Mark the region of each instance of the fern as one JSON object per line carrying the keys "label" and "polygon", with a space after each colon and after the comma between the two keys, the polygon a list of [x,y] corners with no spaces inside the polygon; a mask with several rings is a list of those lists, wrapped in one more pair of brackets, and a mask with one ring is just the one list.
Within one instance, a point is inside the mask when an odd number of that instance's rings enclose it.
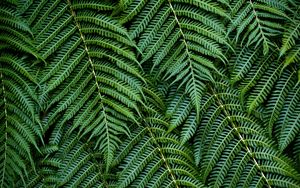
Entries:
{"label": "fern", "polygon": [[[32,173],[30,179],[26,183],[26,187],[40,187],[44,186],[51,187],[62,187],[60,186],[69,187],[104,187],[109,185],[114,186],[114,176],[110,174],[105,173],[105,165],[102,160],[98,160],[102,153],[92,151],[93,143],[82,140],[74,134],[69,135],[65,134],[63,141],[58,148],[53,148],[54,150],[47,148],[42,148],[44,157],[40,155],[39,162],[39,168],[38,166],[39,173],[37,174]],[[68,128],[70,126],[65,126]],[[63,131],[66,132],[67,129]]]}
{"label": "fern", "polygon": [[[285,71],[280,78],[274,88],[274,90],[272,93],[272,95],[268,101],[267,108],[266,106],[266,111],[268,115],[268,121],[267,125],[269,130],[270,137],[272,135],[273,127],[274,122],[277,120],[283,107],[288,94],[296,84],[295,73],[296,72],[293,72]],[[297,89],[297,84],[296,87]]]}
{"label": "fern", "polygon": [[297,16],[290,22],[288,22],[285,30],[283,34],[281,50],[280,48],[280,54],[281,56],[286,55],[284,62],[284,67],[287,67],[289,64],[298,62],[300,57],[299,52],[300,48],[299,47],[299,42],[300,24],[298,17],[299,17],[299,13],[295,12],[293,13]]}
{"label": "fern", "polygon": [[1,86],[0,93],[1,97],[0,104],[1,108],[0,115],[1,122],[0,125],[1,137],[0,135],[1,151],[0,172],[1,176],[0,187],[9,187],[15,184],[15,179],[21,179],[24,184],[28,176],[28,169],[35,169],[33,153],[39,152],[38,142],[43,141],[42,130],[41,124],[38,117],[37,111],[39,103],[36,99],[35,87],[38,86],[36,78],[33,74],[33,70],[30,66],[29,56],[38,57],[32,43],[30,35],[31,31],[24,21],[19,16],[19,14],[12,3],[6,2],[6,6],[1,6],[0,22],[4,24],[0,28],[1,35],[0,64],[0,72]]}
{"label": "fern", "polygon": [[255,61],[257,61],[260,54],[260,50],[259,48],[255,49],[247,48],[249,47],[244,47],[243,49],[239,49],[239,48],[236,49],[236,53],[232,58],[230,62],[231,68],[231,80],[232,84],[234,84],[239,81],[243,79],[255,63]]}
{"label": "fern", "polygon": [[92,0],[35,0],[4,0],[0,5],[0,146],[0,187],[103,187],[108,188],[131,187],[270,187],[300,187],[300,119],[299,22],[299,2],[295,0],[214,0],[104,0],[100,1]]}
{"label": "fern", "polygon": [[[45,85],[46,89],[42,94],[46,100],[44,105],[48,116],[44,118],[45,126],[48,128],[55,125],[54,131],[57,132],[50,139],[50,143],[56,145],[60,142],[62,135],[62,129],[68,121],[72,121],[73,125],[68,132],[68,134],[72,133],[75,129],[79,129],[79,133],[83,136],[89,134],[89,140],[95,140],[97,146],[105,157],[106,165],[107,171],[117,146],[121,142],[117,136],[120,134],[129,134],[127,123],[129,121],[135,122],[137,118],[133,115],[133,111],[137,112],[137,103],[141,103],[140,88],[143,79],[138,68],[138,63],[134,55],[129,49],[135,46],[133,42],[131,42],[125,29],[120,26],[116,21],[110,18],[105,14],[96,14],[96,10],[110,10],[109,6],[114,5],[107,3],[99,4],[90,2],[86,3],[79,1],[69,2],[46,3],[44,6],[46,10],[42,12],[38,10],[43,2],[38,2],[30,6],[28,12],[28,22],[32,24],[35,31],[35,42],[38,50],[49,64],[43,70],[41,74],[40,84]],[[87,8],[88,11],[83,11]]]}
{"label": "fern", "polygon": [[37,85],[33,82],[36,78],[31,77],[28,64],[25,60],[2,51],[0,60],[1,64],[0,70],[1,82],[1,138],[0,136],[1,144],[1,187],[7,187],[13,184],[14,178],[19,177],[24,181],[27,177],[26,173],[27,171],[28,165],[35,166],[33,157],[32,156],[32,152],[38,152],[39,148],[37,145],[38,140],[42,140],[42,129],[36,113],[37,102],[35,100],[34,86]]}
{"label": "fern", "polygon": [[193,164],[192,152],[187,147],[181,146],[176,136],[170,134],[166,135],[166,133],[162,127],[157,125],[153,125],[150,127],[141,128],[133,133],[133,137],[122,145],[115,161],[117,163],[124,160],[124,163],[120,164],[121,171],[118,187],[125,187],[129,186],[136,187],[180,187],[184,186],[193,187],[203,187],[203,184],[199,181],[197,169]]}
{"label": "fern", "polygon": [[230,13],[232,16],[232,22],[229,24],[227,33],[234,31],[236,31],[235,39],[236,41],[240,40],[246,43],[246,46],[255,45],[255,48],[262,44],[263,48],[263,54],[266,55],[269,51],[272,46],[276,46],[276,43],[272,42],[272,38],[277,36],[281,34],[283,28],[282,24],[284,19],[290,19],[285,12],[288,11],[287,2],[279,0],[272,1],[264,0],[255,2],[251,0],[244,3],[244,1],[236,0],[238,1],[231,1],[230,9]]}
{"label": "fern", "polygon": [[[132,39],[138,39],[137,45],[141,52],[141,63],[150,63],[151,68],[149,73],[153,73],[157,77],[161,77],[165,80],[169,80],[173,78],[173,83],[180,82],[180,86],[185,86],[185,90],[190,96],[197,114],[201,113],[199,104],[203,92],[205,88],[204,81],[213,81],[210,73],[214,71],[218,72],[213,62],[212,58],[216,58],[224,62],[227,60],[220,45],[225,45],[229,46],[224,36],[225,32],[224,25],[216,19],[219,17],[228,17],[224,10],[220,8],[214,3],[207,1],[197,1],[189,3],[182,1],[154,1],[146,2],[134,1],[124,10],[120,4],[118,8],[123,10],[121,17],[121,23],[126,23],[130,21],[129,33]],[[211,13],[209,17],[205,16],[205,12]]]}
{"label": "fern", "polygon": [[[203,145],[201,153],[203,162],[201,165],[204,178],[210,186],[217,187],[222,185],[228,187],[260,187],[264,185],[271,187],[275,186],[292,187],[298,187],[299,176],[293,168],[292,163],[285,157],[280,155],[280,152],[275,149],[274,143],[268,139],[261,126],[261,122],[255,118],[242,113],[242,108],[240,105],[238,96],[234,97],[235,93],[230,91],[225,91],[230,97],[222,97],[212,88],[212,98],[216,101],[208,110],[203,118],[205,127],[197,136],[201,136],[201,141]],[[291,174],[287,174],[287,172],[295,172]],[[215,115],[216,112],[220,115]]]}
{"label": "fern", "polygon": [[278,122],[277,123],[279,127],[279,145],[282,150],[286,148],[288,144],[290,144],[292,140],[294,140],[297,134],[299,134],[298,125],[297,121],[299,121],[299,111],[298,107],[299,101],[299,84],[296,84],[294,88],[292,88],[291,93],[291,94],[287,96],[287,99],[281,113],[282,114],[279,118]]}

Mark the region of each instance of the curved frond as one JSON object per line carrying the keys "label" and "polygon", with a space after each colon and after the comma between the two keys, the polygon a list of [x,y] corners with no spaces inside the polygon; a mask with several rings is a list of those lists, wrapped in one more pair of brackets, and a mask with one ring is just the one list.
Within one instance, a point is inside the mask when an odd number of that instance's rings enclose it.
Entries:
{"label": "curved frond", "polygon": [[120,177],[118,187],[126,187],[130,186],[135,187],[181,187],[185,186],[192,187],[204,187],[202,183],[199,180],[197,172],[197,168],[193,165],[193,160],[191,151],[185,146],[181,146],[176,136],[171,134],[166,135],[166,133],[163,128],[157,125],[154,125],[150,127],[140,128],[133,133],[131,138],[125,141],[123,145],[120,146],[120,149],[117,154],[116,163],[117,165],[119,161],[123,161],[119,166],[121,169]]}
{"label": "curved frond", "polygon": [[266,55],[274,45],[276,47],[276,43],[272,41],[280,35],[284,27],[283,27],[282,23],[286,20],[290,19],[285,12],[289,9],[287,5],[284,1],[278,0],[271,1],[267,0],[256,1],[250,0],[246,2],[239,0],[232,1],[230,6],[231,22],[228,27],[227,33],[230,33],[234,31],[237,33],[234,38],[236,42],[243,43],[245,42],[246,46],[255,45],[253,46],[257,47],[262,44],[263,48],[263,54]]}
{"label": "curved frond", "polygon": [[1,109],[0,114],[0,133],[1,131],[0,142],[1,146],[0,153],[1,151],[0,170],[1,177],[0,184],[1,187],[8,187],[13,184],[16,178],[21,178],[24,182],[28,177],[26,173],[30,165],[34,169],[35,164],[32,156],[32,152],[38,152],[39,148],[37,144],[39,140],[42,141],[42,135],[43,129],[37,115],[36,105],[38,106],[34,89],[36,81],[31,72],[27,60],[26,60],[2,51],[0,53],[0,72],[1,86],[0,93],[1,97],[0,102]]}
{"label": "curved frond", "polygon": [[0,54],[0,130],[0,187],[12,187],[17,179],[21,180],[23,186],[29,177],[27,172],[31,169],[35,170],[36,165],[33,158],[33,153],[40,152],[38,145],[39,142],[43,142],[43,135],[42,137],[43,128],[39,120],[38,113],[39,106],[36,95],[35,89],[38,85],[31,63],[31,57],[38,56],[35,49],[32,44],[31,37],[31,32],[27,24],[19,15],[15,2],[3,1],[0,7],[0,31],[1,35],[0,39],[1,43]]}
{"label": "curved frond", "polygon": [[[203,124],[204,128],[200,130],[199,135],[203,145],[200,152],[202,156],[200,164],[202,169],[203,178],[210,186],[215,187],[225,186],[228,187],[255,187],[260,186],[275,187],[279,186],[288,187],[299,187],[299,173],[294,169],[292,161],[280,154],[275,147],[274,142],[267,137],[265,132],[262,127],[262,122],[254,117],[243,113],[243,109],[239,102],[239,96],[227,98],[221,96],[212,88],[212,96],[215,101],[203,116]],[[231,93],[230,89],[226,93]]]}
{"label": "curved frond", "polygon": [[133,39],[138,41],[137,46],[142,53],[140,58],[142,63],[151,66],[150,73],[156,77],[167,81],[172,80],[172,84],[178,83],[180,86],[185,86],[185,91],[190,97],[197,114],[199,115],[201,97],[205,89],[204,81],[213,81],[212,73],[215,72],[219,73],[214,58],[221,62],[225,62],[226,58],[223,52],[222,45],[230,46],[225,38],[225,29],[223,24],[218,19],[221,17],[227,17],[225,11],[216,4],[209,1],[163,1],[133,1],[127,4],[121,15],[121,22],[129,25],[129,34]]}
{"label": "curved frond", "polygon": [[[66,134],[70,134],[75,131],[82,136],[96,143],[95,147],[101,150],[104,156],[107,172],[112,161],[114,153],[121,141],[118,136],[123,134],[129,135],[128,123],[137,122],[135,114],[141,101],[141,86],[143,79],[139,65],[134,53],[130,50],[135,49],[135,44],[129,37],[126,30],[115,20],[107,15],[115,4],[107,2],[102,3],[77,1],[55,1],[55,3],[47,2],[33,3],[26,13],[30,26],[34,28],[35,44],[39,52],[48,64],[41,70],[39,83],[47,88],[41,95],[48,103],[43,103],[45,116],[43,118],[46,128],[54,127],[54,133],[49,140],[52,145],[58,145],[61,141],[63,128],[68,122],[72,122],[72,126]],[[104,13],[97,13],[100,9]]]}

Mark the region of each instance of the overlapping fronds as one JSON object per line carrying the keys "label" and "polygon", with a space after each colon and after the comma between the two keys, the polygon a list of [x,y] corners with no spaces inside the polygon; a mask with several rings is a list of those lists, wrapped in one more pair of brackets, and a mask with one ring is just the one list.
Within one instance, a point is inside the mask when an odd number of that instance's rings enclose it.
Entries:
{"label": "overlapping fronds", "polygon": [[0,29],[1,35],[0,37],[1,49],[9,48],[25,52],[34,56],[39,57],[37,53],[35,48],[32,43],[32,33],[31,29],[24,19],[20,16],[20,13],[16,6],[17,6],[16,2],[12,2],[5,0],[1,2],[0,11]]}
{"label": "overlapping fronds", "polygon": [[[167,134],[163,127],[153,124],[151,126],[141,127],[132,134],[132,138],[127,140],[122,144],[115,160],[116,164],[121,163],[118,168],[121,168],[119,183],[116,185],[119,187],[196,187],[204,187],[200,180],[197,167],[194,164],[192,152],[188,147],[180,145],[177,135]],[[146,121],[145,123],[150,124]]]}
{"label": "overlapping fronds", "polygon": [[[36,174],[32,173],[30,179],[26,183],[26,187],[106,187],[110,186],[113,187],[114,183],[115,175],[111,174],[105,173],[105,166],[104,162],[101,158],[101,153],[96,150],[92,150],[94,143],[92,142],[86,142],[86,140],[82,140],[75,134],[69,135],[65,134],[63,140],[58,147],[46,148],[42,148],[42,150],[44,157],[40,157],[39,160],[38,173]],[[68,128],[70,126],[65,126]]]}
{"label": "overlapping fronds", "polygon": [[270,52],[267,56],[263,56],[259,48],[256,49],[245,47],[241,49],[237,48],[237,52],[230,60],[230,78],[233,85],[238,86],[241,92],[240,95],[241,99],[245,104],[250,112],[259,107],[263,102],[267,100],[268,96],[272,93],[272,90],[282,73],[282,68],[283,66],[278,58],[277,51]]}
{"label": "overlapping fronds", "polygon": [[297,77],[296,71],[290,72],[292,71],[285,70],[282,75],[279,79],[273,90],[271,97],[267,101],[266,111],[267,117],[266,126],[268,126],[269,134],[272,135],[275,133],[277,140],[278,138],[278,143],[280,150],[286,149],[288,145],[292,143],[296,140],[300,132],[299,125],[299,103],[300,98],[299,94],[300,90],[299,82],[297,82]]}
{"label": "overlapping fronds", "polygon": [[0,31],[1,35],[0,44],[1,45],[0,52],[0,154],[0,187],[10,187],[15,185],[15,180],[19,178],[23,184],[28,178],[28,169],[35,169],[35,165],[33,157],[33,153],[40,152],[37,143],[42,140],[42,129],[37,112],[38,104],[36,100],[35,89],[38,85],[35,77],[32,73],[33,68],[31,67],[29,59],[24,56],[31,57],[36,56],[36,51],[32,45],[29,28],[24,21],[20,17],[13,2],[4,2],[5,6],[0,6]]}
{"label": "overlapping fronds", "polygon": [[280,132],[279,137],[279,145],[281,150],[285,149],[292,141],[296,140],[296,137],[300,134],[299,123],[300,116],[299,109],[299,87],[300,89],[299,83],[298,83],[291,92],[291,94],[287,97],[287,101],[286,101],[281,114],[280,115],[279,120],[276,124],[280,124],[279,127]]}
{"label": "overlapping fronds", "polygon": [[27,166],[30,165],[35,166],[32,156],[32,152],[38,152],[37,141],[42,139],[42,128],[37,116],[36,109],[37,104],[34,97],[34,89],[36,85],[34,82],[35,78],[31,76],[31,74],[28,63],[25,59],[13,56],[12,54],[6,53],[1,50],[0,53],[0,76],[1,82],[0,97],[1,95],[0,104],[1,108],[0,115],[0,131],[1,133],[0,138],[1,150],[0,161],[1,187],[8,187],[13,184],[15,178],[19,178],[26,179]]}
{"label": "overlapping fronds", "polygon": [[[270,137],[273,133],[273,128],[274,124],[279,118],[279,116],[285,114],[282,111],[286,102],[288,102],[288,97],[289,93],[298,89],[299,91],[299,87],[297,83],[296,84],[297,79],[295,75],[295,71],[292,72],[286,69],[276,83],[274,87],[270,98],[268,99],[266,107],[266,113],[268,117],[268,120],[267,124]],[[295,101],[295,104],[290,104],[287,106],[291,107],[297,104],[297,101]],[[280,121],[276,122],[280,124],[283,123],[280,119]]]}
{"label": "overlapping fronds", "polygon": [[[292,16],[293,14],[293,18],[292,21],[286,24],[284,34],[283,32],[282,45],[280,51],[280,56],[284,56],[285,58],[284,63],[284,67],[286,67],[292,63],[298,63],[298,67],[299,67],[300,57],[300,44],[299,40],[300,32],[300,21],[299,16],[300,18],[299,10],[294,10]],[[300,70],[298,73],[300,80]]]}
{"label": "overlapping fronds", "polygon": [[0,187],[103,187],[107,188],[132,187],[221,187],[230,188],[241,187],[300,188],[300,47],[299,38],[300,2],[296,0],[103,0],[5,0],[0,2],[0,172]]}
{"label": "overlapping fronds", "polygon": [[219,86],[218,90],[211,89],[210,97],[205,101],[213,100],[214,102],[205,110],[203,110],[203,116],[201,124],[203,126],[197,133],[197,139],[202,145],[200,151],[196,153],[201,160],[200,164],[202,171],[204,181],[213,187],[221,187],[219,186],[229,187],[299,187],[299,173],[295,170],[291,161],[280,153],[276,148],[273,141],[269,138],[264,130],[262,121],[254,116],[244,113],[243,107],[240,103],[238,93],[229,89],[222,89]]}
{"label": "overlapping fronds", "polygon": [[[296,107],[298,103],[298,97],[299,84],[297,80],[297,72],[294,67],[288,67],[283,70],[282,69],[284,65],[280,63],[281,61],[276,54],[277,51],[274,51],[267,56],[264,57],[259,55],[259,52],[255,52],[251,49],[246,52],[240,53],[244,50],[243,48],[236,58],[234,55],[232,59],[233,64],[231,80],[235,80],[239,74],[239,80],[238,85],[241,91],[240,95],[241,101],[244,101],[248,111],[250,112],[262,106],[264,107],[264,123],[270,137],[275,134],[278,142],[279,148],[282,150],[286,148],[297,136],[299,127],[299,123],[297,119],[297,115],[291,115],[296,111]],[[241,55],[243,55],[247,61],[242,59]],[[285,126],[290,127],[285,130]],[[236,65],[240,66],[241,68],[234,66]],[[290,100],[292,96],[293,100]],[[285,110],[290,108],[290,110]]]}
{"label": "overlapping fronds", "polygon": [[[98,149],[103,153],[108,169],[117,146],[121,142],[117,135],[125,134],[129,135],[128,122],[136,122],[135,114],[138,110],[137,104],[141,102],[140,87],[143,79],[134,53],[135,45],[129,37],[125,29],[113,19],[107,16],[113,5],[109,1],[101,3],[77,1],[57,1],[53,2],[35,1],[24,14],[33,29],[33,34],[35,38],[35,44],[38,51],[47,63],[39,75],[39,83],[47,88],[41,91],[45,115],[44,120],[47,128],[53,126],[56,133],[50,139],[51,144],[58,144],[61,140],[63,128],[69,120],[73,123],[68,134],[76,129],[81,136],[87,136],[88,140],[94,140]],[[97,13],[100,9],[104,13]]]}
{"label": "overlapping fronds", "polygon": [[129,34],[132,39],[137,41],[137,46],[141,53],[140,58],[141,62],[150,66],[150,73],[159,79],[168,80],[173,84],[177,82],[179,87],[183,86],[191,99],[197,114],[199,114],[200,107],[199,104],[202,94],[205,89],[204,81],[213,81],[212,72],[218,73],[216,66],[215,59],[220,62],[225,62],[226,58],[223,52],[222,46],[230,47],[225,38],[225,30],[224,25],[217,19],[220,19],[228,17],[224,10],[211,1],[183,1],[179,0],[173,1],[167,1],[159,0],[157,1],[134,1],[128,4],[120,3],[117,11],[122,11],[121,18],[121,23],[129,24]]}
{"label": "overlapping fronds", "polygon": [[227,33],[235,32],[234,38],[236,42],[240,44],[244,44],[244,42],[246,46],[254,45],[257,49],[261,44],[263,47],[263,54],[266,55],[269,51],[271,47],[276,46],[276,39],[282,32],[284,27],[283,26],[284,21],[290,19],[286,13],[290,11],[287,5],[286,1],[278,0],[262,0],[258,1],[250,0],[249,1],[237,0],[231,1],[229,6],[231,18],[231,21],[228,27]]}
{"label": "overlapping fronds", "polygon": [[230,77],[232,84],[234,84],[242,80],[248,75],[249,71],[253,69],[252,67],[257,64],[258,57],[261,55],[260,50],[260,48],[255,48],[257,49],[251,48],[249,48],[245,46],[246,47],[241,48],[237,48],[235,51],[235,53],[229,62],[230,68],[230,73],[231,73]]}

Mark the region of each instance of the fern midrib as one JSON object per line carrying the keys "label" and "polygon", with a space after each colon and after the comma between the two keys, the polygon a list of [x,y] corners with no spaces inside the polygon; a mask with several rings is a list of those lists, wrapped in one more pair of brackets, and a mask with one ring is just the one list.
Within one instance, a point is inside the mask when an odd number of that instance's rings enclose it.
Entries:
{"label": "fern midrib", "polygon": [[172,4],[171,5],[171,0],[168,0],[169,5],[171,10],[172,10],[174,16],[177,24],[179,28],[179,32],[181,33],[183,40],[183,42],[186,48],[186,52],[188,56],[189,66],[189,67],[191,71],[193,83],[194,85],[196,84],[195,81],[194,71],[192,66],[191,55],[190,50],[189,52],[188,46],[185,35],[183,31],[180,23],[177,16]]}
{"label": "fern midrib", "polygon": [[[80,39],[81,38],[84,45],[84,50],[86,51],[88,58],[89,63],[92,69],[92,73],[94,77],[96,85],[98,89],[98,91],[100,91],[100,87],[98,83],[97,78],[95,71],[94,65],[90,57],[88,48],[87,47],[84,35],[82,34],[80,25],[76,18],[76,14],[74,10],[73,11],[72,6],[70,0],[68,0],[68,5],[69,3],[71,13],[74,20],[75,24],[78,29],[80,35]],[[98,92],[99,96],[101,99],[102,100],[103,98],[100,92]]]}
{"label": "fern midrib", "polygon": [[249,0],[249,2],[251,6],[252,10],[253,8],[253,14],[254,12],[255,19],[258,25],[260,32],[262,35],[264,41],[266,42],[267,40],[262,29],[261,22],[260,24],[260,19],[259,19],[256,11],[253,4],[252,0]]}
{"label": "fern midrib", "polygon": [[166,159],[166,158],[163,153],[161,149],[161,147],[156,140],[154,135],[153,134],[151,130],[147,124],[147,122],[144,123],[146,123],[146,127],[150,134],[150,135],[153,139],[155,144],[156,144],[161,156],[161,158],[165,164],[166,167],[168,172],[169,172],[170,176],[171,176],[172,182],[174,182],[176,188],[179,188],[179,185],[178,185],[174,174],[169,165],[167,160]]}
{"label": "fern midrib", "polygon": [[[192,56],[189,50],[185,35],[183,31],[180,23],[178,19],[175,11],[171,3],[171,0],[168,0],[170,7],[174,15],[176,21],[178,25],[180,33],[181,33],[183,40],[183,42],[186,48],[186,52],[188,56],[189,67],[191,76],[192,76],[192,86],[193,90],[194,91],[190,92],[192,96],[197,116],[197,118],[200,113],[199,106],[197,103],[199,102],[197,101],[194,102],[195,98],[195,89],[196,91],[196,95],[199,95],[199,93],[197,93],[197,87],[198,83],[196,83],[195,73],[194,69],[192,65],[193,63],[191,59],[191,55]],[[198,117],[197,120],[198,121],[199,121]],[[178,86],[181,87],[181,86],[182,85]]]}
{"label": "fern midrib", "polygon": [[[106,135],[108,144],[106,145],[110,145],[110,140],[108,130],[108,123],[107,118],[106,111],[105,107],[103,103],[103,98],[100,92],[100,88],[95,71],[94,65],[89,54],[89,51],[87,47],[84,35],[82,34],[80,25],[76,18],[76,14],[74,10],[72,9],[72,5],[70,1],[71,0],[68,0],[68,5],[69,5],[72,16],[74,19],[75,24],[78,29],[78,31],[82,40],[83,44],[84,44],[84,48],[87,54],[89,63],[92,69],[92,73],[95,80],[96,85],[98,90],[98,94],[100,98],[100,104],[103,110],[102,111],[104,118],[106,131]],[[108,188],[107,183],[105,180],[106,179],[102,179],[105,186]]]}
{"label": "fern midrib", "polygon": [[231,120],[229,112],[224,108],[224,106],[221,101],[218,97],[213,88],[209,86],[210,90],[211,90],[214,97],[215,97],[218,104],[220,106],[224,113],[226,117],[232,125],[233,128],[236,132],[237,133],[240,140],[242,142],[246,149],[247,153],[249,153],[254,162],[254,163],[256,167],[261,173],[261,175],[267,184],[268,188],[271,188],[271,185],[270,185],[268,180],[265,175],[261,169],[261,168],[254,156],[254,155],[250,149],[247,145],[245,140],[241,134],[239,132],[235,123]]}
{"label": "fern midrib", "polygon": [[5,133],[4,149],[4,160],[2,176],[1,181],[1,187],[3,187],[5,175],[6,163],[7,153],[6,155],[7,147],[7,140],[8,138],[7,133],[7,129],[8,125],[7,120],[8,115],[7,114],[7,108],[6,110],[7,103],[5,95],[5,89],[3,79],[3,73],[1,72],[0,76],[1,78],[3,94],[4,107],[5,123],[5,131],[4,135]]}

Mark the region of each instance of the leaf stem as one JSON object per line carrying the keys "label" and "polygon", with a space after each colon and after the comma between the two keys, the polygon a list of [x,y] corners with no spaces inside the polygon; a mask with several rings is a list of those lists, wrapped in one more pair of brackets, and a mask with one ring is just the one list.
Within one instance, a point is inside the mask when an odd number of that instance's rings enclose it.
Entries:
{"label": "leaf stem", "polygon": [[[108,129],[109,129],[108,124],[107,116],[106,113],[106,109],[102,102],[103,102],[103,97],[100,92],[100,86],[97,80],[97,76],[95,71],[95,67],[89,54],[89,52],[84,35],[83,34],[81,31],[81,27],[79,22],[77,21],[75,12],[72,8],[72,4],[71,4],[70,0],[68,0],[68,5],[69,5],[72,16],[74,19],[75,24],[78,29],[80,36],[81,39],[84,45],[84,50],[86,51],[89,63],[92,69],[92,73],[95,80],[96,86],[98,90],[98,94],[101,102],[100,103],[101,107],[102,106],[104,118],[106,132],[107,142],[108,148],[110,145],[110,141]],[[109,164],[107,162],[106,171],[108,171]],[[108,186],[106,182],[104,178],[103,180],[107,188]]]}
{"label": "leaf stem", "polygon": [[3,187],[5,174],[7,153],[7,138],[8,140],[7,129],[8,125],[7,120],[8,114],[7,116],[7,111],[6,106],[7,108],[7,103],[5,95],[5,88],[4,86],[3,75],[1,71],[0,75],[2,83],[3,96],[4,106],[5,123],[5,130],[3,131],[5,131],[4,135],[5,133],[4,149],[4,160],[2,176],[1,181],[1,187]]}
{"label": "leaf stem", "polygon": [[247,145],[246,141],[245,140],[241,134],[239,132],[237,127],[233,121],[232,120],[229,113],[224,107],[224,106],[214,90],[211,86],[209,86],[210,90],[211,90],[213,95],[216,99],[216,101],[223,111],[226,117],[232,125],[233,128],[236,132],[237,133],[240,140],[242,142],[246,149],[247,153],[249,153],[254,162],[255,165],[258,170],[260,171],[261,175],[267,184],[268,188],[271,188],[271,185],[270,185],[268,180],[262,170],[260,166],[255,158],[253,153]]}
{"label": "leaf stem", "polygon": [[[172,11],[178,26],[183,39],[183,42],[186,48],[186,52],[188,56],[189,68],[191,71],[192,81],[194,89],[198,84],[194,81],[196,80],[194,70],[192,64],[191,58],[191,54],[188,48],[188,46],[185,35],[183,31],[180,23],[173,6],[171,3],[171,0],[168,0],[168,1],[170,8]],[[200,113],[199,110],[195,104],[196,108],[197,115],[198,114]]]}
{"label": "leaf stem", "polygon": [[146,127],[150,134],[150,135],[153,139],[155,143],[156,144],[159,151],[162,159],[165,164],[166,167],[171,177],[172,181],[174,184],[176,188],[179,188],[179,185],[178,185],[174,174],[170,167],[170,166],[164,155],[160,146],[157,142],[154,135],[153,134],[150,128],[145,121],[146,125]]}

